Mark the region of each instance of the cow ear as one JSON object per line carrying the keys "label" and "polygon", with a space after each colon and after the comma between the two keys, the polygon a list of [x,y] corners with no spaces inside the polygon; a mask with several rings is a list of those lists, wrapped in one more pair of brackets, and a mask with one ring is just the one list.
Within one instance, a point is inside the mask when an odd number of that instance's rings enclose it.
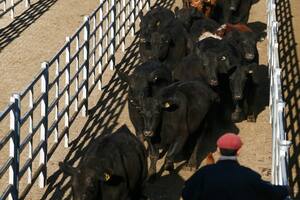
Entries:
{"label": "cow ear", "polygon": [[129,83],[130,77],[130,76],[118,70],[116,70],[116,72],[121,80],[127,83]]}
{"label": "cow ear", "polygon": [[178,15],[179,7],[177,5],[174,10],[175,15],[177,16]]}
{"label": "cow ear", "polygon": [[79,173],[79,170],[75,168],[64,162],[59,162],[59,168],[66,174],[70,176],[71,176],[75,175]]}
{"label": "cow ear", "polygon": [[144,16],[143,14],[143,11],[141,11],[138,13],[138,16],[142,21]]}

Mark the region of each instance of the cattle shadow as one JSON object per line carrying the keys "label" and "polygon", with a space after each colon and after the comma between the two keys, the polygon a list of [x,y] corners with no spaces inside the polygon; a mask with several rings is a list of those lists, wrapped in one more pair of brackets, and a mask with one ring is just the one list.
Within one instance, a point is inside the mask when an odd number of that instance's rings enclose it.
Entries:
{"label": "cattle shadow", "polygon": [[256,115],[258,115],[263,111],[265,110],[266,106],[270,105],[269,104],[270,87],[270,83],[269,74],[268,75],[269,70],[267,66],[265,65],[260,65],[256,70],[256,78],[255,78],[257,82],[256,85],[256,90],[254,98],[255,105],[255,109],[254,111]]}
{"label": "cattle shadow", "polygon": [[279,57],[280,67],[282,70],[282,75],[283,93],[285,104],[285,128],[288,138],[292,143],[290,150],[289,167],[290,178],[289,182],[293,193],[292,196],[296,199],[300,199],[300,162],[299,164],[300,156],[300,147],[299,136],[300,128],[299,130],[300,122],[300,70],[298,54],[296,46],[297,46],[295,35],[295,27],[293,23],[293,18],[291,8],[291,0],[278,0],[276,5],[276,16],[279,23],[278,31]]}
{"label": "cattle shadow", "polygon": [[[100,97],[94,107],[89,110],[88,118],[87,121],[77,137],[69,145],[69,151],[64,160],[66,162],[71,165],[74,165],[79,162],[91,144],[100,136],[104,134],[109,134],[118,127],[122,111],[126,105],[127,95],[127,84],[121,80],[119,78],[116,72],[114,72],[110,80],[103,89]],[[56,200],[63,199],[71,199],[70,186],[70,179],[59,169],[58,169],[48,177],[46,190],[41,199],[43,200],[50,199]],[[135,37],[131,44],[126,49],[121,61],[116,67],[119,70],[125,73],[129,73],[139,64],[138,41],[138,37]],[[153,7],[159,6],[169,8],[174,4],[174,0],[168,0],[166,1],[162,0],[156,2]]]}
{"label": "cattle shadow", "polygon": [[29,9],[28,9],[20,15],[15,18],[10,24],[5,27],[0,29],[0,52],[7,46],[15,39],[19,37],[22,32],[24,31],[32,24],[38,19],[46,12],[50,9],[50,7],[54,5],[57,1],[58,0],[41,0],[31,5]]}

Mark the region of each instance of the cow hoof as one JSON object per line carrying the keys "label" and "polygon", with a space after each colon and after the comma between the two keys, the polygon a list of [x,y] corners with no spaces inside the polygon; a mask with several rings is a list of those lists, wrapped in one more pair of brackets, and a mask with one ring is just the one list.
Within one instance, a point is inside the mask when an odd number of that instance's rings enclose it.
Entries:
{"label": "cow hoof", "polygon": [[249,115],[247,118],[247,122],[256,122],[256,119],[254,115]]}
{"label": "cow hoof", "polygon": [[234,112],[233,114],[232,112],[231,118],[232,122],[236,123],[239,122],[243,121],[244,117],[244,116],[243,112]]}

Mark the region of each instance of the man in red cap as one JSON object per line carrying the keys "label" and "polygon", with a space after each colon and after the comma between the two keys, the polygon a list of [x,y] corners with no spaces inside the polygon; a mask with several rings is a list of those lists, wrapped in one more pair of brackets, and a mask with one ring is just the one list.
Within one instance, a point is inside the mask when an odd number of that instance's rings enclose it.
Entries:
{"label": "man in red cap", "polygon": [[268,182],[262,180],[260,175],[254,171],[246,167],[240,165],[237,160],[237,154],[242,145],[240,137],[232,133],[226,133],[217,140],[217,145],[221,155],[220,159],[214,164],[208,165],[201,168],[188,180],[186,181],[185,186],[182,192],[182,196],[184,200],[284,200],[288,195],[288,188],[284,186],[278,186],[272,185]]}

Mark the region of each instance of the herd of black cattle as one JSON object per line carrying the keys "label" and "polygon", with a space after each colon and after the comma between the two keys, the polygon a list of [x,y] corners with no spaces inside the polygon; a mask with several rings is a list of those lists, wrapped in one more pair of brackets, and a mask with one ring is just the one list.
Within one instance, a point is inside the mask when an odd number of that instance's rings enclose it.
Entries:
{"label": "herd of black cattle", "polygon": [[[174,160],[177,155],[188,152],[187,167],[191,169],[198,169],[197,154],[201,141],[205,140],[205,132],[209,129],[211,119],[229,111],[229,120],[233,122],[240,122],[246,119],[250,122],[255,122],[256,118],[254,95],[256,91],[256,72],[258,68],[258,51],[256,45],[260,37],[246,25],[248,18],[252,0],[217,0],[215,6],[209,16],[183,2],[184,8],[175,8],[174,12],[161,7],[154,8],[144,15],[140,13],[139,49],[141,62],[129,76],[117,69],[120,79],[128,83],[128,105],[129,115],[137,133],[135,137],[127,128],[123,127],[112,134],[100,137],[89,149],[76,169],[65,163],[60,163],[60,168],[67,174],[72,176],[71,181],[73,197],[76,200],[92,200],[97,199],[112,200],[147,199],[142,193],[145,182],[156,174],[156,165],[163,151],[166,154],[162,170],[174,171]],[[150,159],[149,170],[147,162],[148,154]],[[202,0],[203,3],[208,3],[213,0]],[[147,143],[148,151],[145,150],[144,143]]]}

